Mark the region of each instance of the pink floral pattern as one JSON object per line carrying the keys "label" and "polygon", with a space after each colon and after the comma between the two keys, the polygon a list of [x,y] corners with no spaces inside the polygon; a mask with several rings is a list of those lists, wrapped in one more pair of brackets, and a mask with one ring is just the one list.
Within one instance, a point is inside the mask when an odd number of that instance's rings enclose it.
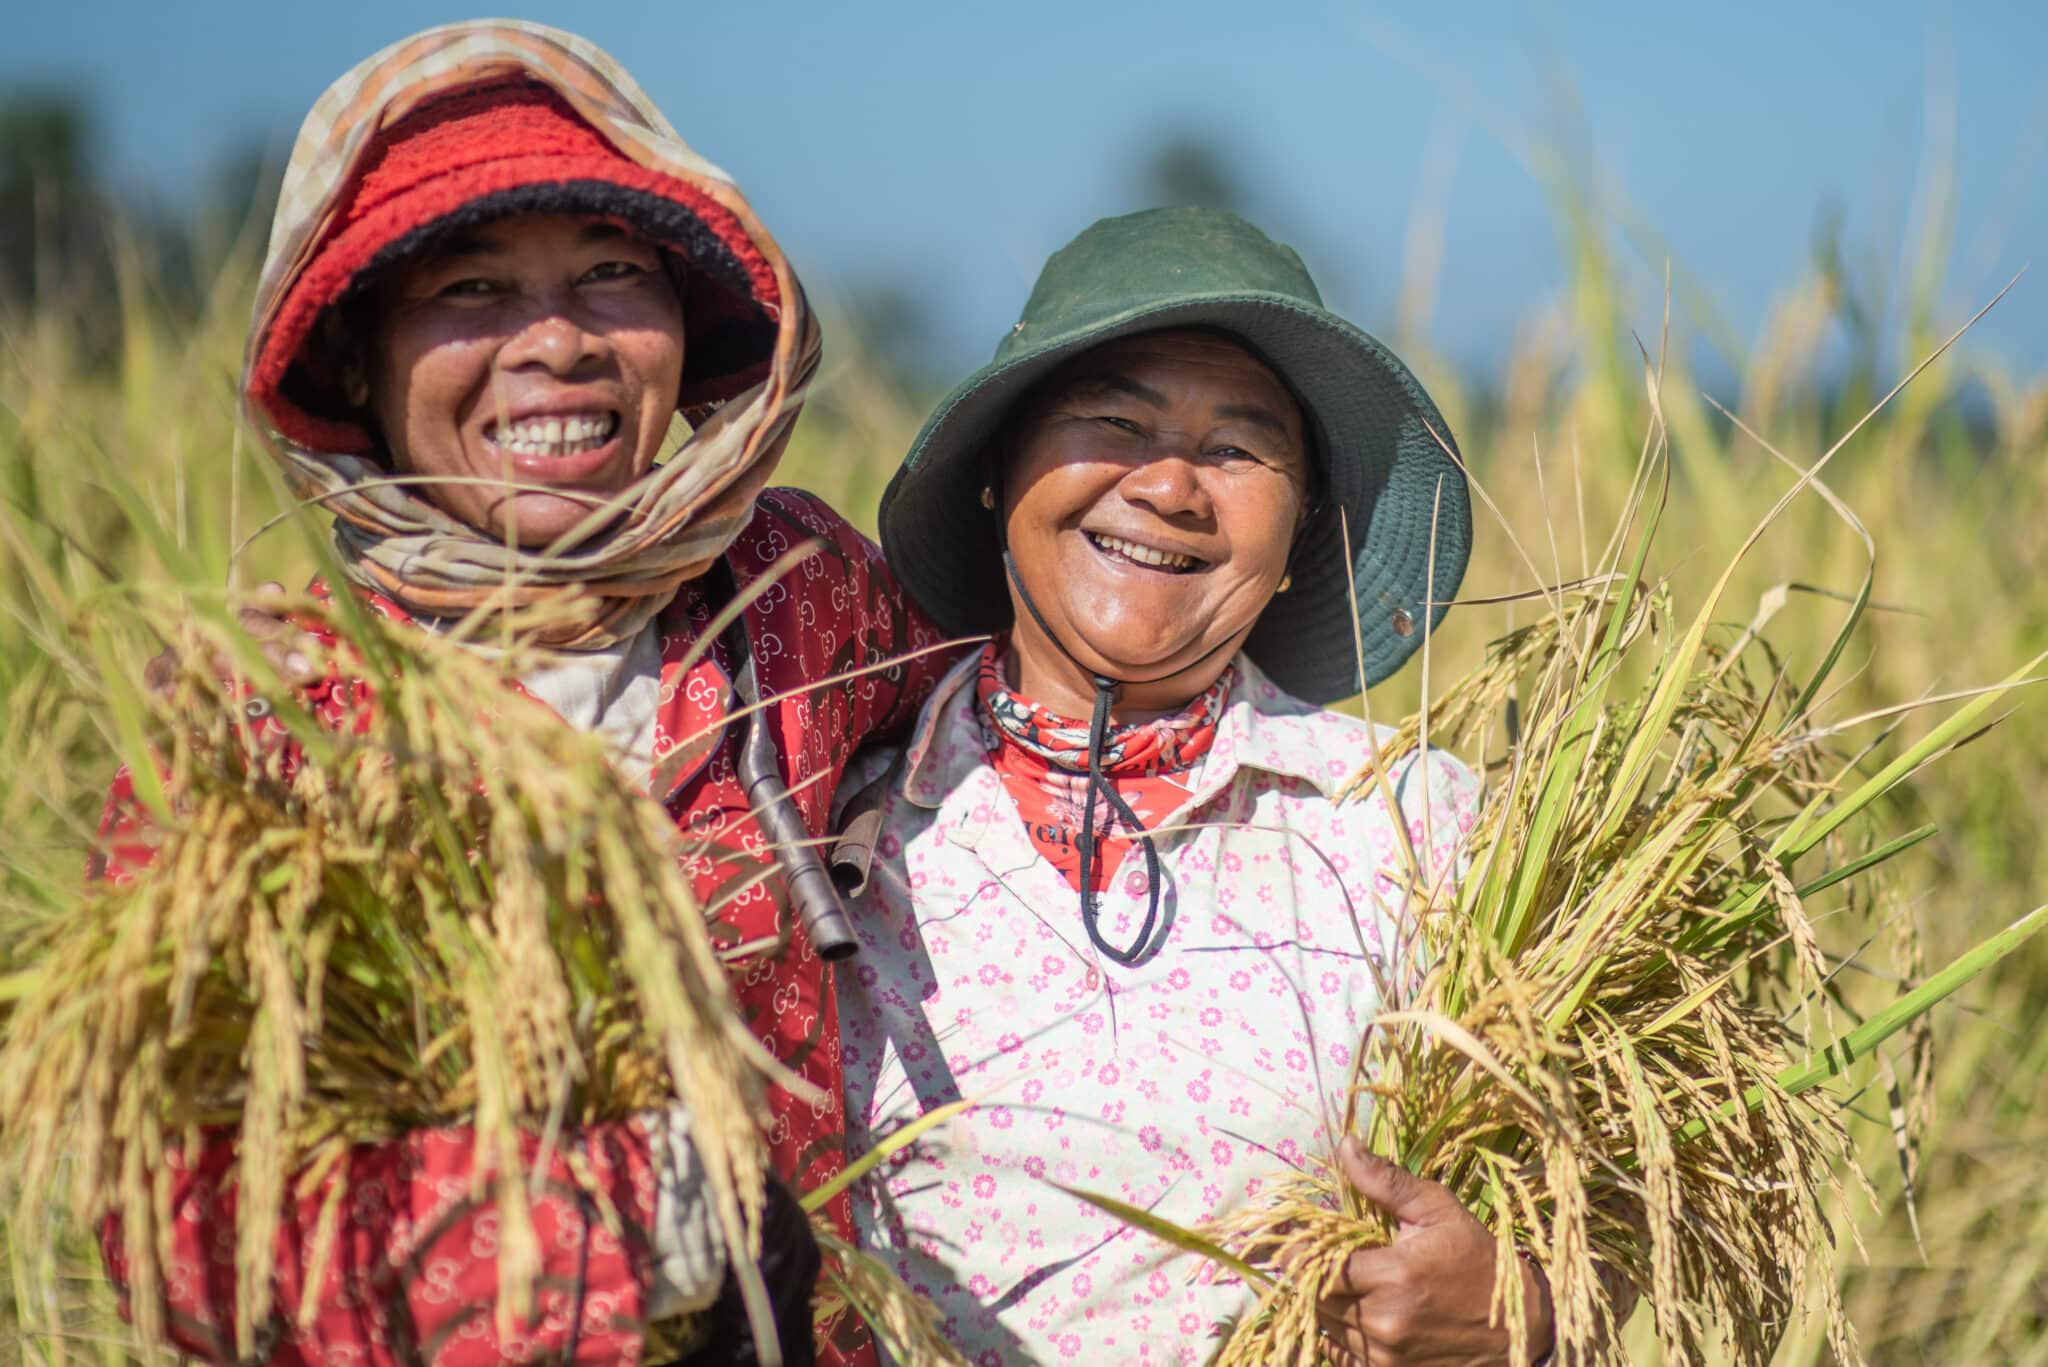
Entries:
{"label": "pink floral pattern", "polygon": [[[1398,834],[1379,799],[1339,806],[1332,795],[1372,754],[1365,724],[1291,699],[1241,658],[1213,747],[1185,776],[1189,793],[1158,838],[1171,922],[1157,953],[1126,970],[1092,951],[1064,878],[1038,854],[987,755],[974,707],[974,661],[956,667],[927,706],[889,809],[868,896],[857,917],[863,950],[838,977],[850,1140],[854,1152],[930,1109],[964,1097],[980,1104],[896,1157],[855,1207],[862,1239],[940,1306],[948,1333],[973,1362],[1193,1363],[1210,1355],[1214,1325],[1251,1303],[1243,1286],[1165,1256],[1162,1246],[1059,1190],[1058,1183],[1109,1195],[1186,1224],[1254,1199],[1275,1173],[1325,1146],[1359,1039],[1380,1005],[1379,983],[1402,907]],[[1480,784],[1470,771],[1440,754],[1392,774],[1397,799],[1432,878],[1454,868],[1477,811]],[[1141,862],[1126,858],[1101,902],[1105,933],[1116,944],[1134,934],[1147,903]]]}
{"label": "pink floral pattern", "polygon": [[1235,676],[1229,669],[1187,707],[1172,715],[1109,730],[1101,757],[1102,771],[1137,824],[1124,822],[1105,794],[1091,787],[1088,755],[1091,725],[1062,718],[1011,692],[1004,679],[1002,662],[1010,653],[1007,634],[984,646],[977,670],[976,689],[986,749],[1037,850],[1078,892],[1083,882],[1081,850],[1090,827],[1103,855],[1089,870],[1090,890],[1103,892],[1114,869],[1141,834],[1185,801],[1187,772],[1208,750],[1216,736],[1216,720]]}

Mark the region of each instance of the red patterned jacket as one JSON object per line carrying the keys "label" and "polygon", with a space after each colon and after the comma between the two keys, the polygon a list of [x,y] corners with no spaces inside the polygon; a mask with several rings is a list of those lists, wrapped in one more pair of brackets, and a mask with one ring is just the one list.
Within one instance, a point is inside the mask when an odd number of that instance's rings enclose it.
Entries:
{"label": "red patterned jacket", "polygon": [[[349,1162],[349,1208],[307,1329],[293,1319],[326,1184],[303,1194],[277,1233],[274,1315],[258,1337],[270,1362],[457,1367],[501,1361],[559,1360],[573,1338],[578,1363],[637,1361],[655,1191],[647,1139],[634,1121],[593,1127],[559,1146],[533,1212],[546,1257],[533,1320],[501,1339],[496,1332],[496,1212],[472,1196],[473,1134],[462,1127],[416,1132],[388,1144],[359,1146]],[[740,590],[807,541],[820,547],[754,599],[746,614],[762,696],[790,694],[771,709],[786,782],[812,835],[824,834],[831,797],[847,760],[865,742],[907,727],[952,656],[939,651],[845,683],[801,693],[803,685],[937,644],[943,637],[907,604],[876,547],[814,496],[782,488],[763,493],[752,521],[727,554]],[[736,944],[790,932],[787,949],[744,970],[736,987],[753,1028],[783,1062],[831,1100],[817,1107],[772,1090],[770,1147],[777,1171],[803,1189],[836,1174],[845,1162],[837,1006],[826,969],[799,927],[788,927],[773,885],[754,885],[727,902],[716,933]],[[174,1243],[161,1290],[177,1346],[214,1361],[233,1358],[235,1225],[230,1139],[173,1162]],[[766,848],[734,773],[739,726],[667,779],[666,804],[693,843],[739,848],[741,856],[697,855],[688,865],[698,897],[710,905],[751,876],[746,856]],[[732,667],[721,641],[685,674],[681,666],[716,608],[688,585],[659,619],[664,663],[655,747],[658,762],[724,716]],[[126,773],[118,776],[102,832],[111,878],[148,859]],[[593,1175],[630,1226],[621,1239],[583,1227],[571,1160]],[[356,690],[335,679],[309,691],[315,712],[336,727],[348,724]],[[854,1364],[873,1358],[861,1334],[845,1334],[822,1360]],[[126,1286],[117,1230],[104,1240],[111,1273]],[[580,1275],[582,1322],[573,1332],[569,1320]],[[850,1239],[845,1197],[830,1212]]]}

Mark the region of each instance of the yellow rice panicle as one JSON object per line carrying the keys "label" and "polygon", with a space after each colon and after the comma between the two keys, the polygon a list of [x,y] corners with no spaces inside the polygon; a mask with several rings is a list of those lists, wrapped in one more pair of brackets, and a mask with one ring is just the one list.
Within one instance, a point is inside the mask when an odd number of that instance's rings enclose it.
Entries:
{"label": "yellow rice panicle", "polygon": [[[1799,1301],[1830,1241],[1826,1201],[1852,1157],[1834,1105],[1822,1094],[1784,1095],[1773,1079],[1806,1045],[1802,1004],[1821,989],[1828,970],[1794,886],[1758,838],[1765,822],[1827,795],[1821,758],[1794,743],[1780,690],[1753,687],[1740,664],[1713,653],[1675,684],[1661,672],[1678,635],[1667,594],[1638,588],[1623,604],[1623,650],[1650,646],[1655,657],[1640,690],[1613,689],[1589,727],[1572,719],[1615,596],[1597,584],[1578,590],[1562,611],[1511,634],[1430,712],[1431,743],[1467,746],[1517,698],[1521,732],[1498,766],[1471,842],[1471,869],[1449,903],[1413,919],[1429,971],[1367,1036],[1353,1108],[1369,1147],[1447,1185],[1495,1231],[1500,1247],[1534,1258],[1552,1286],[1560,1363],[1619,1361],[1619,1324],[1638,1295],[1652,1303],[1655,1335],[1671,1363],[1703,1361],[1709,1345],[1735,1363],[1762,1364],[1800,1313],[1822,1315],[1845,1363],[1858,1358],[1832,1293]],[[1234,1328],[1218,1357],[1225,1367],[1318,1360],[1315,1302],[1346,1252],[1390,1237],[1325,1168],[1299,1174],[1272,1201],[1195,1232],[1255,1266],[1291,1269]],[[1495,922],[1506,904],[1483,896],[1519,877],[1530,881],[1533,915],[1517,934]],[[1762,881],[1765,914],[1717,940],[1737,891]],[[1548,782],[1562,819],[1540,867],[1533,842]],[[1497,1281],[1495,1312],[1520,1337],[1519,1278]],[[1418,743],[1421,721],[1413,717],[1380,759],[1388,767]],[[1660,683],[1679,690],[1668,712],[1654,712]],[[1376,780],[1361,774],[1352,792],[1372,801]],[[1702,1132],[1679,1138],[1682,1124],[1713,1116]]]}
{"label": "yellow rice panicle", "polygon": [[840,1238],[828,1220],[815,1215],[811,1226],[820,1246],[822,1265],[814,1317],[819,1326],[827,1326],[850,1310],[859,1315],[887,1350],[892,1360],[907,1367],[968,1367],[968,1360],[944,1337],[936,1308],[929,1300],[908,1288],[884,1262]]}
{"label": "yellow rice panicle", "polygon": [[[0,1174],[26,1229],[60,1192],[82,1228],[117,1213],[134,1283],[153,1286],[170,1244],[166,1152],[221,1124],[239,1127],[236,1352],[251,1353],[271,1312],[272,1235],[284,1202],[310,1190],[349,1144],[438,1123],[474,1123],[492,1197],[504,1208],[501,1311],[528,1307],[540,1257],[527,1209],[517,1130],[616,1118],[683,1100],[732,1247],[755,1249],[765,1159],[760,1138],[761,1082],[776,1066],[736,1015],[721,955],[677,865],[678,839],[665,813],[623,783],[600,745],[508,687],[518,656],[489,657],[410,629],[307,601],[294,610],[371,636],[347,647],[376,694],[360,733],[330,730],[296,715],[295,694],[252,692],[197,662],[230,657],[237,645],[227,625],[182,625],[177,679],[149,699],[152,756],[174,805],[152,828],[155,859],[125,884],[93,888],[71,915],[50,920],[14,956],[35,967],[0,1028]],[[251,720],[274,708],[304,746],[305,761],[288,771],[279,747],[257,742]],[[331,1253],[341,1193],[333,1193],[315,1229],[310,1285]],[[133,1301],[140,1339],[162,1341],[161,1305],[149,1294]]]}

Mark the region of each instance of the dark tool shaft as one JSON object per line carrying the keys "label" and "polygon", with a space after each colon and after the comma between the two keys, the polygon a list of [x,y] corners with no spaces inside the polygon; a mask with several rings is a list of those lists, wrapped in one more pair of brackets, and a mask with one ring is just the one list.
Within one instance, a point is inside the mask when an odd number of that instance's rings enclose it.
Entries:
{"label": "dark tool shaft", "polygon": [[[744,793],[782,869],[791,902],[817,954],[830,962],[856,954],[858,945],[827,868],[781,778],[768,710],[764,709],[751,715],[739,754],[738,775]],[[745,702],[756,702],[751,658],[735,680],[736,689]]]}
{"label": "dark tool shaft", "polygon": [[[857,953],[858,944],[824,860],[783,781],[769,708],[757,708],[748,718],[736,765],[739,783],[781,869],[792,907],[817,954],[829,962]],[[742,614],[727,629],[723,639],[734,664],[733,687],[741,703],[751,706],[761,702],[749,637]],[[730,598],[730,572],[721,564]]]}

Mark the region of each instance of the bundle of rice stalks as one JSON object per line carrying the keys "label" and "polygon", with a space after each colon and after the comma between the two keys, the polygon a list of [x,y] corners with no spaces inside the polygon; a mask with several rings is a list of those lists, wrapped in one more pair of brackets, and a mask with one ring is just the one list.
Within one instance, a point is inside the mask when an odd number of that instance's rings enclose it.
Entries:
{"label": "bundle of rice stalks", "polygon": [[[725,966],[681,869],[671,818],[619,778],[602,745],[508,685],[520,662],[381,620],[346,597],[295,606],[346,643],[343,692],[323,719],[277,677],[223,611],[179,627],[176,680],[149,696],[121,687],[117,669],[55,676],[114,715],[154,856],[127,880],[98,884],[12,949],[0,1050],[1,1182],[17,1196],[16,1229],[44,1228],[43,1211],[63,1197],[80,1223],[116,1213],[135,1284],[157,1284],[159,1237],[170,1217],[163,1154],[218,1126],[239,1136],[237,1282],[239,1351],[271,1310],[272,1234],[294,1172],[327,1170],[350,1144],[451,1121],[475,1124],[490,1196],[502,1211],[501,1293],[508,1312],[524,1312],[539,1263],[518,1130],[541,1129],[544,1150],[561,1128],[684,1102],[730,1248],[752,1248],[763,1176],[759,1081],[775,1066],[732,1009]],[[137,1295],[133,1310],[145,1345],[162,1336],[157,1297]],[[240,680],[218,677],[218,658],[238,660]]]}
{"label": "bundle of rice stalks", "polygon": [[[1796,1315],[1818,1313],[1841,1360],[1858,1360],[1829,1272],[1841,1180],[1858,1171],[1828,1081],[2048,923],[2040,908],[1940,972],[1876,1002],[1840,991],[1841,964],[1824,952],[1806,901],[1828,890],[1859,910],[1857,877],[1932,833],[1932,826],[1889,837],[1867,829],[1880,799],[1919,769],[1980,733],[1986,711],[2041,661],[1993,687],[1926,701],[1962,704],[1886,763],[1829,749],[1848,730],[1907,709],[1823,723],[1824,688],[1870,599],[1867,577],[1822,662],[1802,681],[1769,649],[1767,627],[1784,594],[1773,594],[1746,628],[1716,621],[1733,565],[1689,621],[1676,616],[1668,589],[1643,575],[1657,519],[1652,508],[1638,537],[1617,532],[1604,574],[1550,597],[1548,615],[1495,644],[1486,663],[1407,724],[1352,789],[1353,798],[1392,802],[1385,776],[1415,746],[1474,747],[1504,717],[1508,735],[1456,886],[1422,886],[1409,855],[1411,918],[1382,988],[1388,1006],[1365,1037],[1343,1115],[1330,1128],[1452,1191],[1497,1234],[1495,1307],[1524,1351],[1519,1255],[1535,1259],[1552,1287],[1559,1363],[1620,1360],[1620,1322],[1640,1295],[1667,1361],[1764,1364]],[[1329,1166],[1291,1176],[1259,1204],[1193,1232],[1118,1212],[1260,1287],[1260,1303],[1234,1326],[1219,1363],[1310,1366],[1330,1359],[1318,1312],[1353,1252],[1395,1234]],[[1661,440],[1648,444],[1639,491],[1663,454]],[[1814,466],[1795,486],[1831,499]]]}

